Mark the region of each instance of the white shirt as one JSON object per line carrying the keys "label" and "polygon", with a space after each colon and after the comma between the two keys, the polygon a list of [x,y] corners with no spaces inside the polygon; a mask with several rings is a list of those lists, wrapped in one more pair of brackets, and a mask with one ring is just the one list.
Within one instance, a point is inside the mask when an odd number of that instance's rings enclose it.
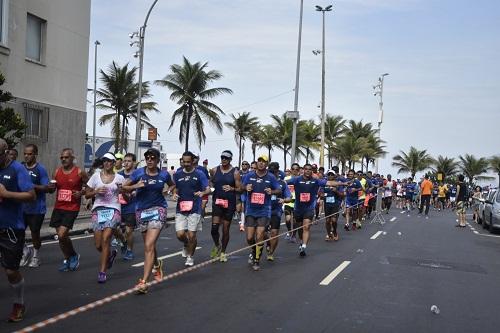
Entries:
{"label": "white shirt", "polygon": [[104,194],[100,194],[96,193],[94,204],[91,210],[93,210],[97,207],[105,207],[117,209],[119,212],[121,209],[121,205],[119,202],[119,190],[117,184],[122,184],[125,180],[122,175],[116,174],[112,182],[108,184],[103,183],[101,176],[101,172],[92,175],[87,184],[90,188],[95,189],[102,187],[106,187],[106,191]]}

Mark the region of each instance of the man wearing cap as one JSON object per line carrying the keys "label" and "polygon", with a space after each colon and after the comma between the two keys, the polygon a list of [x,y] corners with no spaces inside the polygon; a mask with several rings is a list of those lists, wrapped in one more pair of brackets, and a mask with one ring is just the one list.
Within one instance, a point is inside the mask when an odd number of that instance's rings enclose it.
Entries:
{"label": "man wearing cap", "polygon": [[122,165],[124,157],[125,156],[121,153],[118,153],[114,154],[116,160],[114,170],[115,174],[116,173],[123,171],[123,167]]}
{"label": "man wearing cap", "polygon": [[[212,197],[212,226],[211,233],[214,243],[214,247],[211,252],[211,258],[215,258],[220,255],[220,262],[226,262],[227,258],[225,254],[229,239],[229,234],[230,226],[236,207],[237,197],[240,191],[241,184],[241,180],[239,171],[231,165],[232,157],[232,152],[228,150],[224,150],[221,154],[221,165],[210,170],[211,182],[214,189]],[[222,246],[220,240],[219,227],[222,222],[223,226]]]}
{"label": "man wearing cap", "polygon": [[291,184],[294,185],[295,195],[295,203],[294,212],[295,220],[298,226],[302,226],[302,228],[298,230],[302,243],[299,247],[299,255],[302,257],[306,256],[306,249],[309,238],[309,233],[310,225],[314,217],[317,195],[320,188],[326,184],[326,180],[313,178],[313,169],[310,163],[303,166],[304,174],[301,176],[295,177],[287,181],[287,184]]}
{"label": "man wearing cap", "polygon": [[89,178],[85,171],[74,165],[74,153],[72,148],[64,148],[61,153],[60,158],[62,166],[56,169],[53,174],[57,190],[56,201],[50,222],[50,226],[56,229],[57,234],[60,247],[64,257],[63,263],[58,269],[62,272],[78,270],[80,256],[75,250],[72,242],[69,236],[69,232],[72,228],[80,210],[81,202],[81,198],[85,191],[86,184]]}
{"label": "man wearing cap", "polygon": [[242,190],[246,190],[245,215],[245,222],[247,241],[248,245],[252,247],[252,262],[254,271],[260,269],[259,263],[262,252],[266,228],[269,223],[271,215],[271,195],[276,195],[281,193],[281,189],[275,177],[267,171],[268,159],[267,155],[263,155],[258,158],[256,171],[250,173],[243,178],[242,185]]}
{"label": "man wearing cap", "polygon": [[9,322],[17,322],[23,320],[25,311],[24,298],[24,280],[19,270],[20,266],[20,261],[23,254],[23,247],[25,240],[25,224],[23,218],[23,202],[29,202],[35,200],[35,191],[29,175],[25,168],[18,162],[10,160],[8,156],[8,146],[5,140],[0,137],[0,264],[4,269],[9,283],[13,291],[14,301],[12,312],[8,319]]}
{"label": "man wearing cap", "polygon": [[176,234],[179,241],[183,242],[183,255],[186,259],[185,266],[193,266],[195,262],[193,258],[197,243],[197,231],[201,229],[201,206],[202,202],[201,198],[211,192],[206,176],[200,170],[194,169],[193,162],[194,154],[189,151],[187,151],[182,154],[183,169],[174,173],[174,179],[175,187],[173,190],[173,199],[177,201],[175,221]]}

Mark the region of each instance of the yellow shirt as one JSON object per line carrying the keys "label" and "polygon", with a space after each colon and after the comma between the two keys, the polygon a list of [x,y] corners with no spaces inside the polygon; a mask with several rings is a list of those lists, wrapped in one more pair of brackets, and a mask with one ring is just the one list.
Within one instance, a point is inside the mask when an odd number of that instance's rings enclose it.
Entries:
{"label": "yellow shirt", "polygon": [[365,199],[366,195],[367,180],[364,178],[363,177],[360,181],[360,182],[362,186],[362,191],[361,189],[358,193],[358,199],[363,200]]}
{"label": "yellow shirt", "polygon": [[438,197],[446,197],[446,193],[448,190],[446,186],[447,185],[442,185],[444,186],[439,186],[438,189]]}

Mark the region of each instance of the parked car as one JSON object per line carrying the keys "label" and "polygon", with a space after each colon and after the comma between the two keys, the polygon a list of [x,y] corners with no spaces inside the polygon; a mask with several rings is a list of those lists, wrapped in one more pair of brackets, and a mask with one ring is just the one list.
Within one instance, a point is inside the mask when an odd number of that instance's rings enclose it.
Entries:
{"label": "parked car", "polygon": [[500,228],[500,190],[496,190],[485,200],[485,204],[483,214],[483,227],[491,232],[495,230]]}
{"label": "parked car", "polygon": [[484,210],[485,206],[485,200],[489,199],[487,198],[496,190],[491,189],[490,190],[484,191],[483,190],[482,197],[479,201],[479,209],[478,207],[479,214],[478,223],[483,225],[483,229],[485,227],[483,223]]}

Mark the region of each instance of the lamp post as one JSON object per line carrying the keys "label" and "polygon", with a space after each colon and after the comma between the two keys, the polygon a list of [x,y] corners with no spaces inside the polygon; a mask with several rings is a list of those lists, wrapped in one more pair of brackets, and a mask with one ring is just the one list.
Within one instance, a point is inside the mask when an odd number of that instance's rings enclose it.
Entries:
{"label": "lamp post", "polygon": [[316,7],[316,11],[322,12],[322,52],[321,50],[322,56],[322,86],[321,109],[321,133],[320,162],[319,160],[320,167],[324,167],[324,158],[325,136],[325,12],[332,11],[332,5],[326,6],[328,7],[323,8],[317,5]]}
{"label": "lamp post", "polygon": [[144,41],[146,28],[149,17],[153,8],[159,0],[154,0],[147,13],[144,23],[140,28],[138,34],[136,31],[128,36],[131,38],[138,37],[138,41],[129,43],[132,46],[138,44],[139,50],[134,56],[139,57],[139,72],[138,93],[137,114],[136,133],[135,138],[134,153],[137,157],[138,155],[139,142],[141,137],[141,112],[142,104],[141,106],[142,92],[142,81],[143,71],[144,49]]}
{"label": "lamp post", "polygon": [[[381,135],[381,127],[383,120],[383,92],[384,78],[390,74],[388,73],[383,73],[378,79],[378,84],[372,87],[374,88],[375,92],[374,91],[374,96],[379,96],[379,104],[378,129],[378,137],[380,141]],[[375,173],[378,173],[379,163],[379,159],[377,156],[375,163]]]}
{"label": "lamp post", "polygon": [[299,25],[298,44],[297,54],[296,75],[295,88],[294,107],[293,114],[294,112],[292,132],[291,163],[296,162],[295,157],[296,159],[296,147],[297,125],[297,121],[299,117],[298,112],[299,83],[300,69],[301,44],[302,27],[303,9],[303,0],[301,0],[300,7]]}
{"label": "lamp post", "polygon": [[97,79],[97,51],[98,45],[102,45],[101,44],[97,39],[94,44],[95,44],[94,73],[94,82],[93,95],[94,93],[93,100],[93,129],[92,150],[92,163],[94,163],[96,158],[96,105],[96,101]]}

